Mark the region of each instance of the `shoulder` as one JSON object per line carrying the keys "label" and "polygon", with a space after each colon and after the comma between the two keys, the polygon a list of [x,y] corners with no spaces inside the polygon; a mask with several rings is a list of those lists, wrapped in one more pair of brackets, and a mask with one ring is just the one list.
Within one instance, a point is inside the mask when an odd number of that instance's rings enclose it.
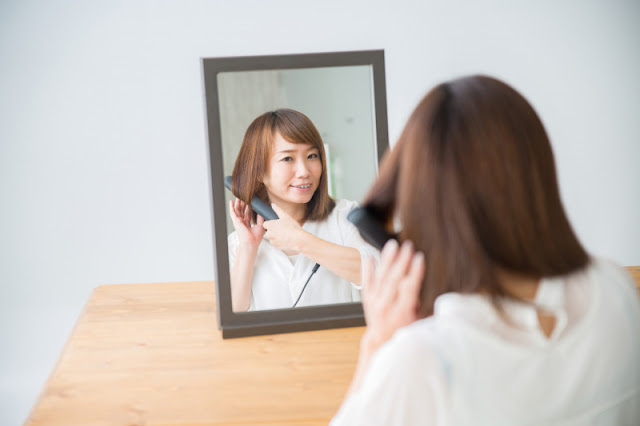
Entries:
{"label": "shoulder", "polygon": [[342,199],[338,199],[335,206],[328,219],[329,220],[337,221],[340,224],[347,224],[351,225],[347,218],[348,214],[354,209],[358,207],[358,203],[354,201]]}
{"label": "shoulder", "polygon": [[574,283],[590,282],[596,289],[604,287],[607,287],[607,292],[618,291],[626,294],[630,292],[635,295],[637,291],[634,280],[626,269],[610,259],[599,257],[591,257],[589,263],[585,268],[567,276],[566,281]]}
{"label": "shoulder", "polygon": [[422,389],[429,388],[434,390],[446,387],[450,379],[451,364],[455,362],[451,357],[451,352],[448,348],[447,333],[439,333],[438,328],[438,322],[433,316],[416,322],[397,331],[390,340],[381,347],[375,355],[375,361],[371,365],[380,372],[389,372],[392,381],[397,381],[399,387],[408,386],[418,392]]}
{"label": "shoulder", "polygon": [[331,216],[341,217],[345,217],[350,211],[358,207],[358,203],[354,201],[343,199],[335,199],[336,204],[330,215]]}
{"label": "shoulder", "polygon": [[610,259],[599,257],[592,257],[587,270],[598,277],[605,278],[616,281],[616,282],[627,283],[623,285],[634,284],[630,274],[626,269]]}
{"label": "shoulder", "polygon": [[428,362],[433,367],[441,367],[445,357],[446,335],[438,332],[438,320],[434,317],[429,317],[415,322],[396,331],[394,335],[381,349],[382,356],[388,358],[392,358],[397,362],[405,363],[409,366]]}
{"label": "shoulder", "polygon": [[355,208],[358,207],[358,202],[342,199],[335,200],[335,205],[333,209],[327,218],[321,221],[313,222],[314,223],[328,225],[333,226],[337,226],[341,228],[345,226],[351,225],[347,218],[348,214]]}
{"label": "shoulder", "polygon": [[356,201],[349,200],[343,199],[337,199],[336,202],[336,208],[343,209],[351,210],[359,205]]}
{"label": "shoulder", "polygon": [[374,354],[359,390],[348,398],[343,405],[333,424],[401,424],[405,425],[424,424],[426,412],[430,414],[434,424],[449,424],[451,410],[446,396],[449,392],[449,382],[446,361],[439,350],[437,339],[433,339],[431,332],[432,321],[427,318],[397,331],[393,337]]}
{"label": "shoulder", "polygon": [[640,301],[635,283],[629,272],[623,267],[611,260],[599,257],[592,257],[588,266],[583,270],[569,276],[566,281],[581,284],[590,284],[595,290],[596,298],[601,299],[607,299],[611,302],[617,301],[620,307],[624,306],[632,312],[640,315]]}

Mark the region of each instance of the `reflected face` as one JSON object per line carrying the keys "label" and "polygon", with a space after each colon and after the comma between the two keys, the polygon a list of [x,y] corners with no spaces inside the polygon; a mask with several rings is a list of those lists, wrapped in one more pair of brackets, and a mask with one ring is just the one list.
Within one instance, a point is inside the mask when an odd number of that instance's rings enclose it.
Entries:
{"label": "reflected face", "polygon": [[323,167],[318,149],[309,144],[295,144],[287,141],[276,131],[270,157],[268,161],[267,173],[263,178],[263,182],[266,188],[270,201],[287,210],[292,211],[302,208],[309,202],[319,185]]}

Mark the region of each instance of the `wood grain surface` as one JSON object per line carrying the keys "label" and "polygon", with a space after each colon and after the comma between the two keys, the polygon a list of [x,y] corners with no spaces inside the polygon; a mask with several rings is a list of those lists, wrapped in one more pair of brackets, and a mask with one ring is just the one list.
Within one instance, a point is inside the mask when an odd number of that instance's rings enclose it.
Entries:
{"label": "wood grain surface", "polygon": [[175,425],[234,424],[326,424],[340,405],[353,374],[363,327],[222,340],[216,324],[214,282],[116,285],[101,286],[95,289],[27,423],[34,425],[88,425],[111,424],[134,425],[152,424]]}
{"label": "wood grain surface", "polygon": [[[215,312],[215,288],[213,282],[189,282],[156,284],[104,285],[94,290],[26,424],[37,425],[304,425],[327,424],[341,403],[354,371],[360,338],[365,328],[359,327],[222,340]],[[640,292],[640,266],[627,268],[633,276]]]}

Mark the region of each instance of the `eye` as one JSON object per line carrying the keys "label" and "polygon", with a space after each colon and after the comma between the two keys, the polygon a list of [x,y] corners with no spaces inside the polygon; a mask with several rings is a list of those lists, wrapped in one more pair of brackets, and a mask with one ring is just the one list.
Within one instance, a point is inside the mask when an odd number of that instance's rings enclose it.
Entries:
{"label": "eye", "polygon": [[283,158],[279,161],[284,162],[289,162],[293,160],[292,157],[288,156]]}
{"label": "eye", "polygon": [[317,153],[311,153],[310,155],[309,153],[308,159],[315,159],[319,158],[319,154]]}

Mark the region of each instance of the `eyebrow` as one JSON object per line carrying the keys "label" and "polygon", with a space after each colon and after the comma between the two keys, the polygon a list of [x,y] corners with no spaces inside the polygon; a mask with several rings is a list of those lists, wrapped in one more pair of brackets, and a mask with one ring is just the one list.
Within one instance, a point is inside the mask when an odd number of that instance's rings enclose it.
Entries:
{"label": "eyebrow", "polygon": [[[294,153],[298,151],[296,150],[283,150],[275,152],[275,155],[279,154],[288,153]],[[307,153],[308,151],[312,151],[314,150],[319,151],[318,148],[312,146],[308,150],[307,148]]]}

